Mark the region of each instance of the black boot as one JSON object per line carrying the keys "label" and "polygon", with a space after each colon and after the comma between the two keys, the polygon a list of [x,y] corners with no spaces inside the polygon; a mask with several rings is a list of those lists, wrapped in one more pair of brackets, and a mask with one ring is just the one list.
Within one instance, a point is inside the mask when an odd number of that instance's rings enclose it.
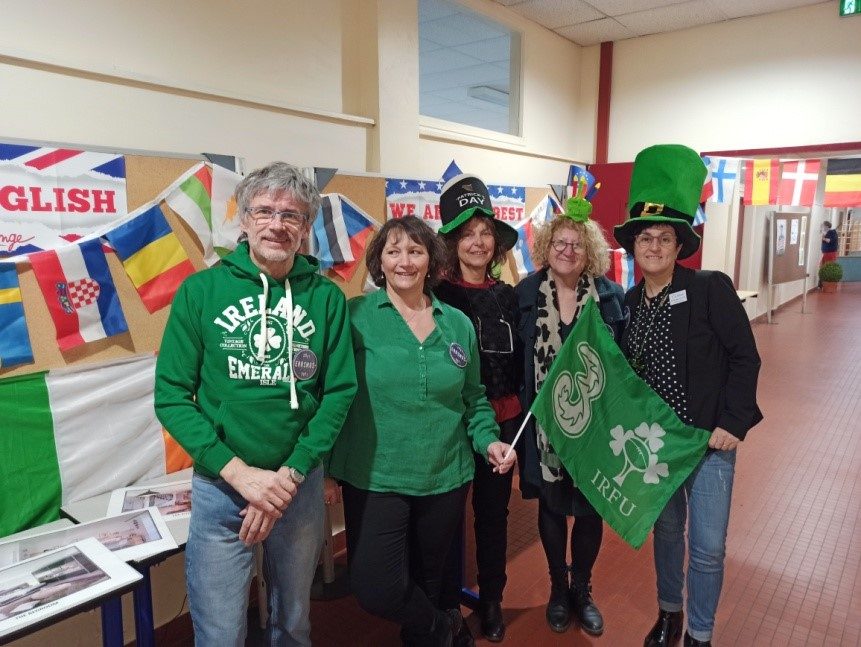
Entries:
{"label": "black boot", "polygon": [[711,647],[711,641],[701,641],[694,639],[686,630],[684,637],[684,647]]}
{"label": "black boot", "polygon": [[546,610],[546,615],[547,621],[550,627],[554,632],[561,633],[567,630],[570,625],[571,617],[570,599],[569,592],[567,570],[564,574],[557,576],[551,575],[551,589],[550,598]]}
{"label": "black boot", "polygon": [[458,609],[445,611],[437,611],[430,631],[419,632],[402,627],[400,635],[404,647],[452,647],[454,635],[461,629],[457,621],[458,617],[461,624],[465,624]]}
{"label": "black boot", "polygon": [[652,629],[644,641],[644,647],[669,647],[678,643],[682,636],[683,620],[683,611],[672,612],[660,610],[658,618]]}
{"label": "black boot", "polygon": [[493,642],[502,642],[506,630],[500,602],[488,601],[484,601],[480,600],[478,610],[481,626],[481,632],[488,641]]}
{"label": "black boot", "polygon": [[598,636],[602,634],[604,630],[604,623],[602,615],[592,599],[591,590],[591,585],[587,583],[585,584],[572,584],[570,593],[571,597],[571,605],[583,631],[591,635]]}
{"label": "black boot", "polygon": [[459,609],[449,609],[445,611],[448,614],[452,624],[453,639],[452,643],[453,647],[474,647],[475,643],[474,638]]}

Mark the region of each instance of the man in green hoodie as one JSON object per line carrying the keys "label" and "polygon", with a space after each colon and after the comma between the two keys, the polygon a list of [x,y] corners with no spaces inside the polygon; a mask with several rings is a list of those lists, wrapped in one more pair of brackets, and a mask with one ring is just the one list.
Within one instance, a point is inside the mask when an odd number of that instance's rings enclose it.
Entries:
{"label": "man in green hoodie", "polygon": [[320,200],[316,187],[297,168],[280,161],[250,173],[235,189],[244,241],[217,266],[190,276],[177,291],[161,345],[156,371],[155,408],[161,423],[194,459],[190,532],[186,550],[186,578],[197,645],[244,645],[249,584],[252,576],[252,545],[262,541],[270,609],[267,645],[310,645],[309,592],[321,547],[324,507],[321,459],[332,447],[356,392],[356,376],[345,296],[330,280],[319,275],[317,260],[297,252],[308,234]]}

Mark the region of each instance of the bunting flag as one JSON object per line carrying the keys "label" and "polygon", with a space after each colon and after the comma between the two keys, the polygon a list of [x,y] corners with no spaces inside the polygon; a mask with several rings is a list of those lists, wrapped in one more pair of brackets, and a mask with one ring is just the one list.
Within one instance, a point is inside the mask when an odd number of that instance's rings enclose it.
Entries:
{"label": "bunting flag", "polygon": [[28,333],[16,265],[11,263],[0,264],[0,368],[4,368],[33,361],[32,349]]}
{"label": "bunting flag", "polygon": [[453,159],[442,175],[442,179],[444,183],[450,179],[459,175],[463,173],[454,160]]}
{"label": "bunting flag", "polygon": [[88,241],[30,255],[29,260],[56,329],[58,346],[63,352],[88,342],[127,332],[128,328],[101,243],[98,239]]}
{"label": "bunting flag", "polygon": [[710,156],[702,156],[701,158],[707,170],[707,173],[704,182],[699,202],[703,203],[709,200],[712,196],[714,192],[712,170],[711,166],[712,162]]}
{"label": "bunting flag", "polygon": [[635,286],[635,279],[634,258],[632,254],[629,254],[622,248],[610,250],[611,260],[610,277],[626,291]]}
{"label": "bunting flag", "polygon": [[779,187],[777,205],[812,206],[818,182],[820,166],[820,159],[811,160],[801,160],[793,162],[784,162],[782,166],[781,179]]}
{"label": "bunting flag", "polygon": [[708,431],[683,424],[667,404],[635,374],[604,324],[593,299],[589,299],[570,334],[560,350],[530,410],[544,431],[562,463],[574,479],[577,486],[608,524],[631,546],[638,548],[644,543],[655,521],[671,497],[697,466],[705,452],[710,435]]}
{"label": "bunting flag", "polygon": [[235,248],[240,233],[235,201],[232,196],[236,186],[241,180],[241,176],[218,165],[213,165],[211,170],[204,162],[195,167],[191,174],[165,197],[168,206],[188,224],[195,233],[203,248],[203,259],[207,266],[212,266],[224,256]]}
{"label": "bunting flag", "polygon": [[102,365],[63,369],[0,380],[0,452],[0,537],[57,519],[60,505],[97,495],[147,479],[157,478],[176,468],[190,466],[190,460],[164,431],[155,416],[153,402],[155,356],[142,356]]}
{"label": "bunting flag", "polygon": [[152,313],[170,304],[177,289],[184,278],[193,273],[195,269],[158,205],[153,206],[105,235],[116,252],[148,311]]}
{"label": "bunting flag", "polygon": [[712,190],[708,201],[719,203],[725,203],[732,199],[738,175],[739,160],[735,158],[727,158],[709,157],[709,168],[711,180]]}
{"label": "bunting flag", "polygon": [[514,225],[518,233],[518,239],[512,250],[519,279],[522,279],[537,269],[532,258],[532,252],[534,244],[535,227],[552,220],[556,212],[561,210],[557,202],[547,194],[535,207],[528,218]]}
{"label": "bunting flag", "polygon": [[745,165],[744,205],[767,205],[776,203],[779,183],[779,161],[775,159],[760,159],[756,160],[746,160]]}
{"label": "bunting flag", "polygon": [[330,269],[346,281],[350,280],[358,267],[364,252],[368,238],[375,228],[375,222],[357,206],[342,194],[327,194],[322,197],[321,204],[313,224],[311,243],[312,254],[317,257],[323,269]]}
{"label": "bunting flag", "polygon": [[586,185],[586,195],[587,199],[591,199],[589,192],[593,190],[596,186],[595,177],[586,169],[578,165],[571,165],[569,169],[565,199],[575,196],[576,188],[582,177],[585,181]]}
{"label": "bunting flag", "polygon": [[861,206],[861,158],[848,158],[844,159],[828,159],[825,183],[824,207],[848,207]]}

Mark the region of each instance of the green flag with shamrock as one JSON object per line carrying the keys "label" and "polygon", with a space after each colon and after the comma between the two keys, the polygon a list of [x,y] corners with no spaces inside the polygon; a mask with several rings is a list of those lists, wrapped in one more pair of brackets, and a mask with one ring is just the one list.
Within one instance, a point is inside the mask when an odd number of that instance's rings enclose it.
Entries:
{"label": "green flag with shamrock", "polygon": [[633,371],[602,320],[594,300],[589,300],[556,358],[531,408],[532,413],[543,429],[560,459],[582,492],[603,518],[634,549],[642,545],[667,502],[698,464],[705,452],[710,432],[683,423],[671,408]]}

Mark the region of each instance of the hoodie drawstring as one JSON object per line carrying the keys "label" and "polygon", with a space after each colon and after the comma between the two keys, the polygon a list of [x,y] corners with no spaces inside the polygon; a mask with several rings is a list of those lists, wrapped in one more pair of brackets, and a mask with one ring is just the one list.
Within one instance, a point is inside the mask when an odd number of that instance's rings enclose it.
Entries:
{"label": "hoodie drawstring", "polygon": [[[296,386],[296,381],[293,366],[293,312],[292,289],[288,278],[284,278],[285,295],[287,303],[287,346],[288,362],[290,369],[290,401],[291,409],[296,411],[299,407]],[[265,360],[269,341],[268,318],[268,282],[265,274],[259,274],[263,287],[263,291],[261,307],[261,325],[260,340],[257,351],[257,359],[262,364]]]}

